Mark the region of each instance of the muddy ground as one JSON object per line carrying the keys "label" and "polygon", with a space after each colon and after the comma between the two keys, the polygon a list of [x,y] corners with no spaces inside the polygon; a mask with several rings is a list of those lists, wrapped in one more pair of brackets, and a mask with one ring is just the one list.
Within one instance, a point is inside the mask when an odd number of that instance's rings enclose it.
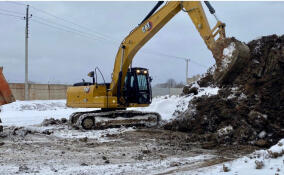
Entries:
{"label": "muddy ground", "polygon": [[[61,137],[55,134],[58,132],[71,132],[66,125],[58,125],[47,128],[40,126],[33,127],[33,130],[29,127],[4,127],[6,137],[0,139],[0,164],[1,174],[23,174],[27,173],[36,174],[38,173],[43,174],[139,174],[143,173],[150,174],[167,174],[177,172],[181,173],[192,170],[197,168],[210,166],[219,163],[231,160],[253,151],[256,148],[250,147],[235,146],[234,149],[225,147],[210,150],[204,149],[198,142],[194,143],[189,140],[188,134],[181,132],[176,132],[159,129],[134,129],[124,132],[111,133],[106,130],[106,134],[98,138],[86,137],[76,138],[76,134],[80,136],[80,131],[71,131],[74,137]],[[95,134],[97,131],[90,131]]]}

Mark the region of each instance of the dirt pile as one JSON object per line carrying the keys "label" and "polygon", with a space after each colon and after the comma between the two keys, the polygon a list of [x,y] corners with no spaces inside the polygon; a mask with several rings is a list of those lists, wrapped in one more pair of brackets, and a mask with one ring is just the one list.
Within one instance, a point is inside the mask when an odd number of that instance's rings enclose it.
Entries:
{"label": "dirt pile", "polygon": [[[280,139],[284,137],[284,122],[283,118],[284,108],[284,36],[270,35],[252,41],[247,44],[250,49],[250,58],[247,63],[243,65],[243,70],[236,75],[229,81],[218,85],[220,89],[217,95],[211,96],[202,96],[191,101],[186,111],[180,115],[173,121],[165,126],[166,129],[184,131],[189,133],[192,141],[199,141],[203,143],[204,147],[213,147],[222,144],[228,145],[229,144],[255,145],[261,147],[268,147],[276,143]],[[202,79],[197,82],[201,87],[214,86],[213,77],[210,70]],[[184,92],[196,92],[196,90],[192,90],[188,87]]]}
{"label": "dirt pile", "polygon": [[51,118],[47,119],[43,120],[44,121],[40,124],[43,126],[58,125],[67,124],[68,120],[65,118],[58,119]]}

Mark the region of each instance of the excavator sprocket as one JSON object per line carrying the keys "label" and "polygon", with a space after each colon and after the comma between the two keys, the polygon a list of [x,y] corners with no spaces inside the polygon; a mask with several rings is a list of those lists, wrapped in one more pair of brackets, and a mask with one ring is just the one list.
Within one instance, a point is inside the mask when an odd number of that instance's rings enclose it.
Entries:
{"label": "excavator sprocket", "polygon": [[76,112],[70,115],[69,121],[69,125],[73,127],[73,128],[85,130],[98,129],[103,129],[117,127],[126,126],[126,127],[130,126],[134,126],[153,127],[158,125],[161,118],[161,117],[158,113],[152,112],[145,112],[129,110],[115,110],[109,111],[95,110],[97,111],[81,112]]}
{"label": "excavator sprocket", "polygon": [[225,38],[227,39],[218,40],[216,41],[216,45],[213,52],[213,55],[216,61],[217,68],[216,69],[213,76],[214,79],[218,84],[229,83],[233,82],[238,73],[242,71],[250,57],[250,51],[248,46],[244,43],[234,38]]}

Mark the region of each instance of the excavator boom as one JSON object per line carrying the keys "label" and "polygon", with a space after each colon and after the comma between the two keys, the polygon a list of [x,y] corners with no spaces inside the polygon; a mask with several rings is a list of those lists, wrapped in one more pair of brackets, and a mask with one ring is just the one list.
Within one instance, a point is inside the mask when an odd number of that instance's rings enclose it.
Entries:
{"label": "excavator boom", "polygon": [[[204,11],[200,2],[196,1],[169,1],[155,13],[145,18],[142,23],[133,30],[130,33],[122,42],[116,56],[113,72],[112,82],[111,83],[110,88],[113,95],[116,95],[118,89],[122,89],[125,76],[128,69],[135,55],[144,44],[148,41],[168,22],[179,12],[182,11],[186,12],[190,17],[196,28],[210,51],[215,52],[215,41],[214,37],[218,34],[220,39],[225,39],[225,26],[222,22],[218,21],[215,27],[211,29],[210,27]],[[120,82],[121,88],[116,88]],[[162,3],[158,2],[159,6]],[[121,71],[121,77],[119,77]]]}

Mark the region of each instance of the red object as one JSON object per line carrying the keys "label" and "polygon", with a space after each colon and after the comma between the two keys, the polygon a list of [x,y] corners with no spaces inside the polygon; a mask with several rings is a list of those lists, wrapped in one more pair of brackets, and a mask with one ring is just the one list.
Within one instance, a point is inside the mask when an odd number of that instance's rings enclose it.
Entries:
{"label": "red object", "polygon": [[8,83],[7,82],[2,72],[3,71],[3,67],[0,67],[0,105],[7,104],[15,101],[15,99],[10,88]]}

